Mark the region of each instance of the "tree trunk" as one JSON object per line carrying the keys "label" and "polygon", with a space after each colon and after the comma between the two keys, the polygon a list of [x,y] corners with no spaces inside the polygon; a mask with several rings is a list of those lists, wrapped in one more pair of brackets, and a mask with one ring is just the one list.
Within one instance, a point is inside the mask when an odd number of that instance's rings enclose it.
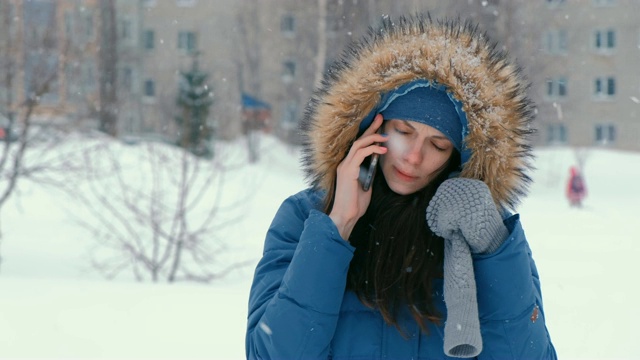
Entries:
{"label": "tree trunk", "polygon": [[99,115],[99,130],[111,136],[117,136],[117,57],[117,30],[115,0],[101,0],[99,9],[100,17],[100,41],[98,65],[99,65],[99,100],[100,104],[98,113]]}
{"label": "tree trunk", "polygon": [[316,87],[320,85],[323,77],[325,67],[327,52],[327,0],[318,0],[318,44],[316,56],[316,67],[315,78],[314,83]]}

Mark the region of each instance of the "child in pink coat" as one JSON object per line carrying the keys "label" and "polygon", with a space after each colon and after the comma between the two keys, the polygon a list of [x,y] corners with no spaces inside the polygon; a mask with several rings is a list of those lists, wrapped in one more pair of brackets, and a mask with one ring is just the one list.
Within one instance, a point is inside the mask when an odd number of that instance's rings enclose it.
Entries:
{"label": "child in pink coat", "polygon": [[586,197],[586,186],[583,177],[580,172],[578,168],[574,167],[570,167],[570,176],[567,184],[566,195],[572,207],[581,207],[583,199]]}

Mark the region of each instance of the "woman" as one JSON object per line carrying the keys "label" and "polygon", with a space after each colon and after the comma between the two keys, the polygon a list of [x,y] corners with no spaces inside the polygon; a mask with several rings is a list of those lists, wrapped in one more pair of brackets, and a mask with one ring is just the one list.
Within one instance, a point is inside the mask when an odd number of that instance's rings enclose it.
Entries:
{"label": "woman", "polygon": [[[469,24],[433,22],[430,18],[418,17],[410,19],[384,20],[382,28],[355,46],[329,71],[322,88],[314,96],[305,113],[305,168],[313,187],[286,199],[267,232],[263,257],[257,266],[250,295],[246,349],[248,358],[298,359],[332,358],[381,359],[472,357],[491,359],[557,358],[545,324],[538,274],[518,217],[510,214],[530,181],[526,174],[531,156],[527,138],[532,114],[524,80],[516,68]],[[362,163],[376,153],[380,158],[372,188],[365,192],[360,178]]]}

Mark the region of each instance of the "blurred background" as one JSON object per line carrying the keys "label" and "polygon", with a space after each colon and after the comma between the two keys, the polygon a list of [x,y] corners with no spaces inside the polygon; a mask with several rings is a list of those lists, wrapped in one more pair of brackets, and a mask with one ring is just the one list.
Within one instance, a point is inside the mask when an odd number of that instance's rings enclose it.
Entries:
{"label": "blurred background", "polygon": [[[637,185],[640,167],[640,0],[36,0],[0,0],[0,358],[243,358],[247,299],[251,279],[269,223],[283,199],[307,186],[298,165],[301,139],[298,126],[309,98],[329,68],[351,44],[379,25],[382,18],[428,12],[435,18],[471,19],[520,65],[531,84],[529,93],[536,106],[534,151],[537,158],[531,195],[522,205],[523,221],[542,277],[550,331],[561,358],[640,358],[640,348],[636,348],[638,311],[634,274],[638,273],[640,195]],[[576,175],[580,175],[579,194],[570,189]]]}
{"label": "blurred background", "polygon": [[[538,107],[536,146],[563,144],[578,147],[604,145],[618,149],[640,151],[638,114],[640,107],[640,2],[636,0],[470,0],[448,1],[409,0],[269,0],[204,0],[127,0],[2,0],[0,7],[0,112],[5,128],[9,121],[18,127],[25,122],[62,129],[99,130],[117,138],[153,138],[182,143],[217,138],[229,139],[245,135],[254,129],[270,132],[287,142],[298,143],[297,125],[307,100],[329,65],[340,56],[349,42],[360,38],[370,25],[375,28],[381,17],[429,11],[434,17],[456,17],[473,20],[497,42],[497,48],[508,51],[524,69],[532,83],[531,94]],[[208,113],[195,121],[200,134],[188,130],[187,122],[175,121],[188,105],[177,102],[182,90],[202,85]]]}

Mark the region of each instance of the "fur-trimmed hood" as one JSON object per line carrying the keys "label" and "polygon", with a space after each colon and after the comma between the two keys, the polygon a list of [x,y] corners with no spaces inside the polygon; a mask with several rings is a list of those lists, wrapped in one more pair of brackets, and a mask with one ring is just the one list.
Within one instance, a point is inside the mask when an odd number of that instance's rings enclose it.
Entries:
{"label": "fur-trimmed hood", "polygon": [[531,167],[532,152],[529,142],[533,117],[532,104],[526,93],[528,84],[519,68],[508,60],[506,53],[496,50],[496,45],[490,42],[485,35],[469,22],[451,21],[437,21],[428,16],[417,16],[409,18],[403,17],[395,21],[385,17],[379,30],[370,30],[368,36],[350,47],[328,71],[321,86],[314,94],[306,109],[302,125],[304,140],[302,162],[308,179],[314,187],[327,190],[334,186],[337,166],[346,155],[358,134],[360,122],[379,104],[382,95],[414,80],[424,79],[444,85],[455,98],[461,102],[468,121],[468,132],[465,142],[472,155],[464,165],[459,176],[482,180],[487,184],[497,204],[512,210],[526,192],[531,179],[527,174]]}

